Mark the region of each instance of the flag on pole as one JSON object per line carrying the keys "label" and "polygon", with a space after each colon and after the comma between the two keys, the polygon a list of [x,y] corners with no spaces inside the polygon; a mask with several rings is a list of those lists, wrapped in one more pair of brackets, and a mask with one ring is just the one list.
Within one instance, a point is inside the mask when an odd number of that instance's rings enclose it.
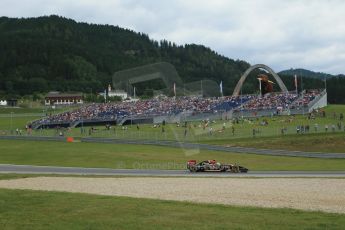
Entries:
{"label": "flag on pole", "polygon": [[220,92],[223,97],[223,85],[221,80],[219,87],[220,85]]}
{"label": "flag on pole", "polygon": [[107,94],[107,90],[105,88],[104,93],[104,98],[106,101]]}
{"label": "flag on pole", "polygon": [[298,90],[297,86],[298,88],[297,81],[297,76],[295,73],[294,77],[294,81],[296,92],[296,94]]}
{"label": "flag on pole", "polygon": [[176,98],[176,83],[174,81],[173,87],[174,95]]}
{"label": "flag on pole", "polygon": [[134,85],[134,99],[136,96],[136,87]]}
{"label": "flag on pole", "polygon": [[258,77],[259,82],[259,86],[260,96],[262,95],[262,89],[261,80],[263,79],[259,78]]}

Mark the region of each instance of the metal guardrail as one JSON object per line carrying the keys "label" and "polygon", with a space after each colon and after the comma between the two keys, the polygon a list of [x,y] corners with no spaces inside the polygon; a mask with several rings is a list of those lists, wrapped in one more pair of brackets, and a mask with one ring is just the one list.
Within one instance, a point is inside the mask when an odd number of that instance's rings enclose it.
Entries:
{"label": "metal guardrail", "polygon": [[0,140],[23,140],[40,141],[57,141],[64,142],[66,141],[66,137],[57,137],[41,136],[37,136],[19,135],[0,135]]}
{"label": "metal guardrail", "polygon": [[[233,147],[219,146],[207,144],[201,144],[189,142],[169,141],[142,140],[121,139],[99,138],[81,138],[77,140],[79,140],[82,142],[102,143],[119,144],[129,144],[150,145],[165,146],[181,148],[188,149],[200,149],[218,151],[233,153],[248,154],[253,154],[275,156],[279,156],[302,157],[311,158],[334,159],[345,159],[345,153],[335,153],[313,152],[291,151],[287,150],[271,149],[260,149],[248,147]],[[53,137],[31,136],[0,136],[0,140],[20,140],[43,141],[56,141],[65,142],[67,137]]]}

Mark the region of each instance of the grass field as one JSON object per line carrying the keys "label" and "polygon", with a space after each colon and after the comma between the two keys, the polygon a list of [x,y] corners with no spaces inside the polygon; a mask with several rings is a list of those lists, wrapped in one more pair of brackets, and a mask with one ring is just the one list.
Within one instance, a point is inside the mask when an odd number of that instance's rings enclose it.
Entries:
{"label": "grass field", "polygon": [[[344,143],[345,145],[345,132],[338,132],[332,133],[318,133],[302,134],[298,135],[294,134],[284,135],[260,136],[253,137],[231,138],[212,138],[212,137],[200,139],[197,138],[189,139],[190,142],[212,144],[217,145],[250,147],[270,149],[281,149],[302,151],[311,152],[324,152],[345,153]],[[121,131],[116,136],[109,133],[105,135],[91,135],[91,137],[129,139],[139,139],[143,139],[142,133],[136,133],[132,132],[124,134],[126,131]],[[162,140],[166,140],[163,135],[158,135],[158,133],[152,133],[151,135],[147,135],[145,139]],[[51,136],[53,131],[49,131],[51,135],[47,135],[45,130],[41,130],[34,132],[34,135],[41,136]],[[189,141],[177,135],[175,140],[180,141]],[[18,118],[17,123],[20,119],[23,124],[27,121],[22,118]],[[65,136],[82,136],[80,135],[71,135],[71,133],[66,133]],[[1,126],[1,118],[0,120],[0,128]],[[53,134],[57,136],[57,133]]]}
{"label": "grass field", "polygon": [[29,108],[11,107],[0,107],[0,114],[12,114],[10,113],[16,114],[20,114],[37,113],[43,113],[44,109],[45,111],[44,107],[40,108]]}
{"label": "grass field", "polygon": [[[13,135],[15,132],[13,131],[19,127],[21,127],[22,130],[24,130],[25,126],[28,122],[29,119],[37,119],[40,117],[36,115],[25,115],[27,116],[13,117],[9,117],[3,118],[5,117],[0,118],[0,130],[4,130],[5,131],[2,131],[8,134],[12,133],[9,131],[12,130]],[[12,126],[12,129],[8,128]],[[23,135],[25,132],[26,131],[23,131]]]}
{"label": "grass field", "polygon": [[[345,160],[341,159],[332,160],[291,157],[263,156],[259,155],[227,153],[162,147],[134,145],[125,145],[86,143],[35,142],[17,141],[9,141],[1,140],[0,145],[0,163],[15,164],[49,165],[87,167],[161,169],[184,169],[186,161],[190,159],[204,160],[209,159],[215,159],[222,162],[237,163],[245,166],[252,170],[345,170]],[[158,140],[165,139],[196,142],[222,145],[294,150],[328,152],[344,152],[345,135],[343,131],[323,133],[295,134],[295,132],[285,135],[278,134],[273,130],[281,128],[281,121],[276,119],[286,119],[286,117],[267,118],[271,127],[260,127],[263,131],[254,138],[250,132],[258,121],[247,120],[239,124],[234,124],[236,132],[233,136],[230,128],[232,124],[228,121],[226,130],[221,133],[216,132],[211,135],[204,133],[197,123],[193,123],[186,137],[184,137],[184,129],[175,125],[167,125],[163,134],[160,128],[154,128],[150,125],[141,125],[138,131],[135,125],[128,126],[128,130],[122,130],[119,126],[114,130],[104,130],[104,127],[95,127],[98,129],[90,136],[99,137],[133,139],[154,139]],[[332,105],[326,109],[327,118],[316,117],[316,121],[310,121],[302,116],[295,117],[292,122],[291,127],[304,122],[316,122],[320,124],[338,121],[332,117],[332,112],[345,112],[345,106]],[[30,117],[12,117],[12,126],[25,124]],[[55,135],[56,130],[37,130],[33,135]],[[0,117],[0,129],[8,126],[9,118]],[[65,135],[81,136],[80,128],[75,128]],[[222,126],[221,120],[212,124],[215,130]],[[23,115],[28,111],[23,110]]]}
{"label": "grass field", "polygon": [[240,154],[214,151],[196,150],[191,150],[178,148],[141,145],[105,144],[99,143],[76,143],[54,142],[0,140],[0,163],[7,164],[20,164],[39,165],[62,166],[90,167],[113,168],[159,169],[185,169],[186,160],[193,159],[200,160],[215,159],[221,162],[237,163],[245,166],[252,170],[345,170],[345,159],[325,159],[290,157],[266,156],[251,154]]}
{"label": "grass field", "polygon": [[[213,129],[211,135],[208,128],[203,129],[200,122],[189,122],[186,135],[184,126],[178,127],[174,124],[165,125],[163,133],[161,127],[155,128],[151,125],[139,125],[139,131],[135,125],[128,125],[126,130],[122,130],[122,127],[113,127],[109,130],[105,130],[105,126],[97,126],[91,136],[96,137],[118,138],[129,139],[143,139],[166,140],[172,140],[196,142],[213,141],[211,140],[220,141],[226,140],[235,141],[238,139],[249,138],[253,138],[253,129],[259,130],[254,137],[278,137],[282,136],[281,129],[286,128],[285,136],[291,135],[296,136],[296,127],[299,125],[309,125],[310,129],[309,133],[304,135],[323,133],[326,134],[325,125],[329,126],[327,133],[329,135],[336,133],[341,133],[345,135],[344,124],[339,131],[337,127],[333,133],[331,126],[342,122],[332,116],[335,111],[338,117],[340,113],[345,114],[345,105],[330,105],[325,109],[327,117],[322,117],[318,116],[314,119],[307,119],[307,116],[299,115],[295,116],[264,117],[256,119],[246,119],[233,124],[231,121],[218,120],[209,124]],[[0,112],[6,113],[0,116],[0,131],[9,134],[12,127],[12,132],[17,128],[24,130],[27,123],[38,118],[37,113],[37,109],[0,109]],[[89,136],[89,131],[90,127],[84,127],[84,132],[79,128],[74,128],[65,132],[65,135],[78,136]],[[33,132],[33,135],[53,136],[59,133],[54,129],[48,130],[37,130]],[[267,120],[268,125],[261,125],[262,120]],[[54,112],[60,112],[64,110],[72,108],[62,108]],[[318,129],[315,131],[314,125],[318,123]],[[10,112],[13,110],[15,111],[12,118]],[[235,131],[233,136],[232,129],[233,126]],[[222,129],[225,122],[225,130]]]}
{"label": "grass field", "polygon": [[196,204],[185,202],[161,201],[157,200],[93,195],[55,192],[47,192],[23,190],[14,190],[0,189],[0,228],[5,229],[266,229],[342,229],[345,224],[345,215],[329,214],[318,212],[307,212],[288,209],[278,209],[256,208],[215,205]]}
{"label": "grass field", "polygon": [[[165,125],[163,133],[161,127],[155,128],[151,125],[139,125],[139,131],[135,125],[128,125],[126,131],[119,127],[113,127],[107,131],[104,126],[97,126],[91,136],[98,137],[129,139],[173,140],[182,141],[207,143],[256,147],[265,148],[273,148],[308,151],[340,152],[344,152],[342,146],[344,142],[345,132],[343,123],[332,116],[334,112],[338,115],[345,112],[345,105],[331,105],[326,108],[327,118],[317,117],[313,120],[308,120],[306,115],[293,116],[267,117],[255,119],[248,119],[234,124],[230,121],[219,120],[209,125],[214,129],[211,136],[207,127],[205,130],[200,126],[200,122],[191,122],[188,126],[186,135],[184,135],[185,127],[178,127],[174,124]],[[16,127],[23,130],[28,121],[40,118],[32,112],[32,117],[25,113],[21,115],[16,113],[19,117],[0,116],[0,132],[10,134],[10,126],[13,134]],[[80,127],[65,131],[65,135],[78,137],[83,136],[90,136],[89,131],[90,127],[84,127],[84,133]],[[48,130],[35,130],[32,135],[47,136],[59,135],[59,131],[54,129]],[[296,127],[299,125],[310,125],[310,132],[306,134],[296,134]],[[336,125],[340,122],[343,124],[340,130],[336,127],[335,132],[332,131],[331,126]],[[259,124],[265,119],[268,121],[268,126],[263,126]],[[253,138],[253,129],[260,131]],[[283,136],[281,133],[282,128],[288,129]],[[318,124],[318,130],[315,131],[314,124]],[[325,128],[326,123],[329,127],[326,133]],[[224,121],[226,129],[222,130]],[[233,136],[232,129],[232,125],[235,131]],[[22,112],[28,112],[23,108]],[[26,131],[23,131],[24,136]]]}
{"label": "grass field", "polygon": [[[188,229],[342,229],[345,224],[345,215],[300,211],[289,209],[272,209],[196,204],[192,203],[130,198],[66,193],[0,189],[0,229]],[[186,161],[190,159],[202,160],[213,159],[226,163],[237,163],[253,170],[306,170],[321,171],[334,170],[345,171],[345,159],[321,159],[294,157],[265,156],[252,154],[241,154],[212,151],[143,145],[105,144],[100,143],[23,141],[0,140],[0,164],[20,164],[62,166],[141,169],[185,169]],[[236,146],[327,152],[344,152],[345,134],[344,130],[325,133],[323,129],[325,124],[335,124],[340,121],[332,117],[332,111],[345,113],[345,106],[329,106],[326,111],[328,118],[317,117],[314,121],[302,116],[293,117],[288,121],[289,117],[260,118],[259,120],[246,120],[235,125],[235,136],[231,131],[231,123],[227,120],[225,131],[221,132],[223,121],[217,121],[211,124],[215,131],[210,135],[207,130],[200,128],[198,123],[193,123],[185,138],[184,128],[173,125],[167,125],[163,134],[160,128],[154,128],[150,125],[141,125],[138,131],[135,125],[128,126],[128,130],[123,130],[119,127],[107,131],[102,125],[90,136],[97,137],[136,139],[173,140]],[[39,112],[22,110],[17,117],[10,117],[0,109],[0,131],[24,127],[27,122],[38,117],[30,116]],[[320,128],[316,134],[312,128],[309,134],[296,134],[296,126],[309,124],[313,128],[314,123],[318,123]],[[0,174],[0,179],[33,177],[38,175]],[[88,136],[88,132],[82,133],[80,128],[75,128],[65,135],[80,136]],[[56,135],[56,130],[38,130],[32,135]],[[252,128],[260,129],[260,133],[253,139]],[[287,135],[281,135],[280,129],[287,126]],[[268,120],[269,126],[258,125],[264,119]]]}
{"label": "grass field", "polygon": [[295,135],[276,136],[268,137],[244,138],[235,139],[231,140],[224,139],[218,140],[210,140],[202,141],[202,143],[206,143],[211,144],[229,146],[234,146],[251,147],[269,149],[275,149],[296,150],[310,152],[324,152],[345,153],[345,133],[315,133],[317,134]]}
{"label": "grass field", "polygon": [[79,107],[79,105],[77,106],[59,107],[52,109],[51,107],[47,107],[42,105],[43,106],[33,107],[35,108],[16,107],[0,107],[0,114],[9,114],[13,113],[14,114],[18,114],[41,113],[53,113],[53,114],[68,110],[74,109]]}
{"label": "grass field", "polygon": [[[234,140],[242,138],[249,138],[253,137],[253,129],[258,130],[255,135],[255,137],[263,137],[282,136],[281,131],[282,128],[286,128],[285,135],[296,135],[296,127],[299,125],[310,125],[310,130],[308,134],[326,133],[325,128],[325,124],[329,126],[327,133],[344,133],[343,125],[339,131],[337,124],[341,121],[331,118],[323,118],[319,117],[314,120],[309,120],[305,117],[301,115],[300,116],[292,117],[285,116],[269,118],[247,119],[234,124],[230,121],[224,121],[218,120],[211,123],[204,129],[202,126],[201,122],[192,122],[188,123],[187,131],[185,136],[185,128],[181,126],[179,128],[174,124],[167,124],[162,132],[162,127],[154,127],[152,124],[140,125],[138,130],[136,125],[128,125],[125,130],[118,126],[113,126],[110,130],[106,130],[105,126],[96,126],[94,131],[90,136],[97,137],[117,138],[130,139],[143,139],[166,140],[174,140],[194,142],[209,140],[224,140],[222,139]],[[83,128],[74,128],[66,132],[65,135],[78,136],[89,136],[89,131],[90,127],[84,127],[84,133],[81,132]],[[33,134],[38,135],[56,135],[56,130],[53,129],[49,130],[38,130]],[[269,125],[265,126],[259,124],[264,120],[268,120]],[[316,132],[313,125],[318,124],[318,129]],[[335,132],[331,130],[332,125],[336,126]],[[209,127],[212,127],[213,131],[210,134]],[[225,124],[225,130],[222,129],[224,122]],[[234,127],[234,135],[232,132],[232,127]]]}
{"label": "grass field", "polygon": [[25,108],[11,107],[3,108],[5,107],[0,107],[0,130],[9,134],[11,130],[20,129],[24,130],[25,126],[26,125],[30,122],[34,120],[38,119],[44,116],[48,113],[48,114],[52,113],[53,114],[59,113],[64,111],[69,110],[76,108],[77,107],[64,107],[53,109],[49,109],[43,106],[39,108]]}

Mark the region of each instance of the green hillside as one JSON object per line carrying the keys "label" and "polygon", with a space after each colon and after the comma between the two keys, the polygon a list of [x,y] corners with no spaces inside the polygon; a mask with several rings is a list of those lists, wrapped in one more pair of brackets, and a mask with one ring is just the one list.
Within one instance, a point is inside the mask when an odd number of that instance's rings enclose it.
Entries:
{"label": "green hillside", "polygon": [[[112,75],[117,71],[158,62],[169,62],[175,66],[179,75],[185,83],[206,79],[215,81],[218,85],[222,80],[225,95],[230,95],[240,77],[251,64],[244,61],[231,59],[218,54],[205,46],[193,44],[188,44],[179,46],[169,41],[156,41],[151,39],[145,34],[136,32],[116,26],[79,23],[73,20],[57,16],[47,16],[36,18],[14,18],[0,17],[0,98],[13,97],[20,97],[26,95],[34,95],[38,93],[45,93],[52,90],[63,91],[80,91],[86,93],[103,91],[106,86],[112,82]],[[327,87],[329,91],[329,102],[334,103],[345,103],[345,78],[340,75],[331,77],[327,82]],[[254,93],[259,90],[256,77],[260,70],[252,72],[243,86],[242,93]],[[323,88],[325,83],[318,77],[305,79],[299,83],[299,90],[311,88]],[[296,70],[281,72],[283,80],[289,90],[294,90],[294,83],[293,76]],[[143,84],[138,91],[138,95],[158,83],[151,83]],[[311,71],[306,70],[302,72],[307,76]],[[276,84],[273,90],[279,90]]]}
{"label": "green hillside", "polygon": [[316,72],[309,70],[299,68],[295,69],[291,68],[292,69],[286,70],[281,71],[277,74],[282,75],[294,75],[308,77],[312,78],[321,79],[336,77],[336,75],[333,75],[321,72]]}
{"label": "green hillside", "polygon": [[235,83],[243,72],[249,67],[248,63],[243,61],[230,59],[220,55],[208,48],[201,45],[190,44],[182,46],[166,41],[153,41],[145,34],[132,31],[115,26],[78,23],[73,20],[57,16],[22,19],[8,18],[4,17],[0,18],[0,89],[3,94],[11,94],[24,95],[36,92],[46,92],[50,90],[71,91],[95,92],[101,90],[111,82],[111,77],[114,72],[128,68],[163,61],[170,62],[175,66],[183,81],[188,82],[203,79],[212,79],[218,82],[223,81],[225,93],[231,93]]}

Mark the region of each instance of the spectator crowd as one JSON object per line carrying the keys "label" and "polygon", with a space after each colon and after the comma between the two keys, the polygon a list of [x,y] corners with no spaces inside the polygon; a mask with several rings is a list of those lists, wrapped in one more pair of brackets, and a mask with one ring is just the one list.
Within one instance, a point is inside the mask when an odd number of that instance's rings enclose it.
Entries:
{"label": "spectator crowd", "polygon": [[251,95],[212,98],[192,97],[188,96],[174,98],[164,97],[159,97],[146,100],[130,101],[107,103],[97,104],[95,103],[83,106],[73,111],[69,111],[58,114],[48,116],[38,120],[33,123],[34,126],[45,124],[54,124],[71,123],[83,120],[112,120],[132,116],[130,117],[158,116],[165,115],[169,116],[178,114],[185,111],[196,113],[216,113],[220,111],[228,111],[237,108],[241,106],[245,109],[252,110],[276,109],[280,107],[285,109],[292,105],[295,106],[306,105],[316,97],[321,92],[317,91],[306,92],[302,97],[292,93],[272,93],[262,97]]}

